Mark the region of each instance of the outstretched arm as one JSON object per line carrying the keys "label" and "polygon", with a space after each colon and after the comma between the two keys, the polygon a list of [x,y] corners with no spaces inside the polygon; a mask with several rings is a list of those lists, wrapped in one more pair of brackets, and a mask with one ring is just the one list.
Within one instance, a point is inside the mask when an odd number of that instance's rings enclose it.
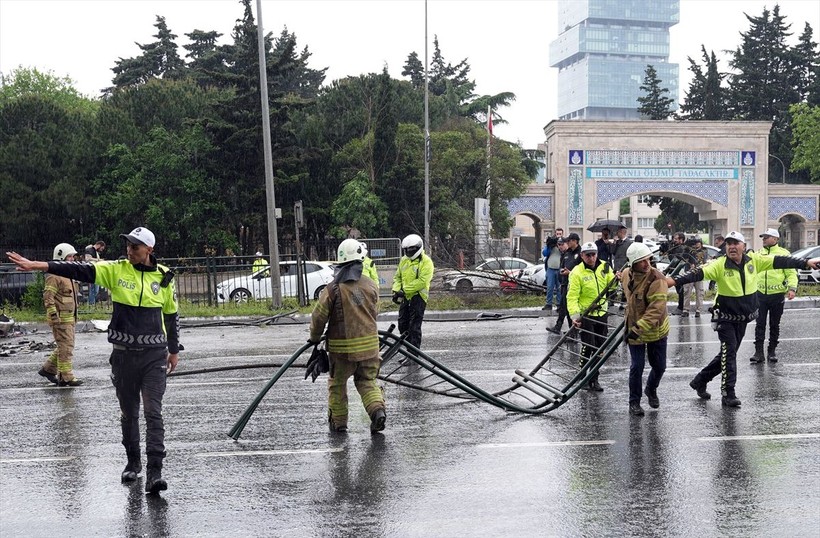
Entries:
{"label": "outstretched arm", "polygon": [[17,253],[12,251],[13,252],[5,252],[9,259],[11,261],[17,265],[17,270],[22,271],[48,271],[48,263],[46,262],[33,261],[28,259]]}

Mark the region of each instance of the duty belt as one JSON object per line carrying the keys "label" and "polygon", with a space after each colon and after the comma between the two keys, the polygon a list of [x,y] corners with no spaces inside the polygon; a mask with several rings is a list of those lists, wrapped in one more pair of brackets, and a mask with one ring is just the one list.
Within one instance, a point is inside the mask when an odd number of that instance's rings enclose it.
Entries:
{"label": "duty belt", "polygon": [[117,344],[113,344],[113,349],[116,350],[134,352],[139,352],[144,351],[148,348],[133,348],[124,346]]}

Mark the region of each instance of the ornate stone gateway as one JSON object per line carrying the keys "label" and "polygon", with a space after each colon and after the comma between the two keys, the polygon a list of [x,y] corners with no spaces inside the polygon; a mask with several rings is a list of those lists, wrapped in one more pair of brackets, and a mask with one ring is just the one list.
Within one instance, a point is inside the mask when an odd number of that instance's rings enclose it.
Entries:
{"label": "ornate stone gateway", "polygon": [[[780,196],[770,197],[768,181],[768,138],[770,127],[769,122],[657,121],[606,122],[602,121],[553,121],[545,127],[546,141],[546,185],[537,185],[524,197],[509,203],[512,214],[539,215],[541,222],[535,221],[536,237],[541,228],[563,227],[568,232],[578,232],[585,241],[594,238],[586,229],[587,225],[606,214],[602,207],[632,195],[649,194],[672,197],[692,204],[702,220],[709,222],[712,235],[737,230],[749,238],[749,247],[758,248],[762,245],[758,236],[767,227],[778,227],[783,216],[792,215],[799,226],[791,231],[802,244],[817,244],[819,186],[801,186],[801,196],[790,196],[781,189],[773,189]],[[552,202],[552,207],[542,210],[545,201]]]}

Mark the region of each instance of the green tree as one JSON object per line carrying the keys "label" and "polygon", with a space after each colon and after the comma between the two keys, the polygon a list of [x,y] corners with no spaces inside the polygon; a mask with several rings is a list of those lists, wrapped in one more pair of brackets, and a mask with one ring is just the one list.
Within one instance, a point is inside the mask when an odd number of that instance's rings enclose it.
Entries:
{"label": "green tree", "polygon": [[99,103],[82,95],[73,87],[74,81],[68,76],[58,76],[51,71],[44,73],[34,68],[19,67],[6,74],[0,73],[0,107],[22,97],[35,95],[48,99],[66,109],[78,109],[90,113],[96,112]]}
{"label": "green tree", "polygon": [[808,172],[813,183],[820,183],[820,105],[811,106],[805,103],[800,103],[791,106],[792,126],[794,141],[794,155],[792,166],[792,171],[804,170]]}
{"label": "green tree", "polygon": [[790,72],[792,79],[792,84],[795,88],[800,99],[811,105],[820,105],[820,55],[817,43],[813,41],[813,30],[807,22],[797,44],[791,50],[792,65]]}
{"label": "green tree", "polygon": [[705,74],[702,67],[689,56],[688,60],[690,64],[689,69],[694,75],[686,95],[686,100],[681,104],[678,118],[686,120],[717,120],[726,119],[727,115],[725,91],[721,84],[724,77],[718,70],[716,57],[713,50],[710,55],[706,51],[705,46],[702,45],[702,58],[706,68]]}
{"label": "green tree", "polygon": [[98,229],[104,236],[115,237],[118,230],[142,224],[152,229],[158,237],[157,251],[164,255],[197,256],[213,247],[220,249],[237,247],[237,242],[231,231],[223,226],[222,219],[228,212],[221,197],[213,194],[219,192],[218,180],[206,172],[205,165],[213,149],[201,126],[193,126],[175,134],[160,126],[151,130],[145,142],[134,148],[119,144],[112,146],[106,157],[107,164],[103,172],[93,183],[95,193],[94,206],[103,216]]}
{"label": "green tree", "polygon": [[[788,106],[801,100],[791,71],[797,68],[794,54],[785,42],[791,34],[778,5],[772,10],[764,9],[760,16],[745,15],[750,24],[749,30],[741,33],[741,43],[732,54],[729,64],[734,71],[729,77],[729,106],[735,119],[745,120],[772,121],[772,126],[769,139],[769,151],[780,158],[789,169],[792,157],[791,142],[791,119],[788,112]],[[775,173],[776,161],[772,159],[770,173]]]}
{"label": "green tree", "polygon": [[640,104],[638,111],[642,117],[651,120],[664,120],[669,118],[673,113],[670,107],[674,103],[674,99],[664,96],[669,93],[668,88],[661,88],[662,81],[658,77],[655,68],[651,65],[647,65],[644,81],[640,88],[646,94],[637,99]]}
{"label": "green tree", "polygon": [[112,82],[114,86],[105,90],[109,92],[115,88],[144,84],[153,78],[182,76],[184,61],[178,56],[178,48],[174,40],[178,37],[168,29],[164,16],[157,16],[155,25],[157,29],[156,42],[148,44],[136,44],[142,52],[140,56],[126,59],[120,58],[112,70],[115,75]]}
{"label": "green tree", "polygon": [[653,196],[648,198],[647,205],[651,207],[656,204],[660,207],[661,213],[655,221],[655,228],[659,233],[678,232],[706,231],[708,223],[700,220],[692,205],[680,200],[674,198]]}
{"label": "green tree", "polygon": [[82,104],[68,105],[60,98],[52,95],[26,94],[15,98],[0,105],[0,197],[3,201],[3,224],[0,228],[0,243],[39,246],[74,240],[84,235],[88,209],[88,175],[93,172],[91,135],[94,123],[93,106]]}
{"label": "green tree", "polygon": [[387,210],[382,200],[373,192],[371,180],[365,173],[361,172],[345,184],[339,196],[332,204],[331,213],[334,220],[338,225],[336,232],[337,237],[346,237],[346,232],[352,228],[358,229],[365,237],[375,237],[381,235],[387,226]]}

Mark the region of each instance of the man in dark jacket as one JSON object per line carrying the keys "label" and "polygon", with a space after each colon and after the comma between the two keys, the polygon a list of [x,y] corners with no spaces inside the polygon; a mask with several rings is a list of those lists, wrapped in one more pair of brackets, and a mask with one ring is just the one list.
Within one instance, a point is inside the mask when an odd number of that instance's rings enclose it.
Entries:
{"label": "man in dark jacket", "polygon": [[[670,264],[668,271],[678,271],[678,274],[683,274],[690,268],[689,261],[691,257],[691,248],[686,245],[686,236],[681,232],[677,232],[673,235],[672,244],[667,253]],[[691,289],[685,289],[683,285],[677,286],[676,284],[675,289],[678,296],[678,305],[677,310],[673,313],[683,316],[688,316],[688,311],[684,310],[684,296],[688,299],[688,295],[691,293]]]}
{"label": "man in dark jacket", "polygon": [[627,263],[627,250],[633,241],[627,238],[627,228],[621,225],[616,233],[615,243],[611,245],[612,257],[612,268],[616,271],[620,271]]}
{"label": "man in dark jacket", "polygon": [[549,326],[545,329],[555,334],[561,334],[561,328],[565,319],[567,320],[568,328],[572,329],[572,321],[569,317],[566,305],[566,301],[568,290],[569,274],[574,267],[581,262],[581,255],[580,238],[577,233],[570,233],[565,240],[561,248],[565,249],[562,254],[560,262],[559,277],[561,296],[561,301],[558,306],[558,317],[554,326]]}

